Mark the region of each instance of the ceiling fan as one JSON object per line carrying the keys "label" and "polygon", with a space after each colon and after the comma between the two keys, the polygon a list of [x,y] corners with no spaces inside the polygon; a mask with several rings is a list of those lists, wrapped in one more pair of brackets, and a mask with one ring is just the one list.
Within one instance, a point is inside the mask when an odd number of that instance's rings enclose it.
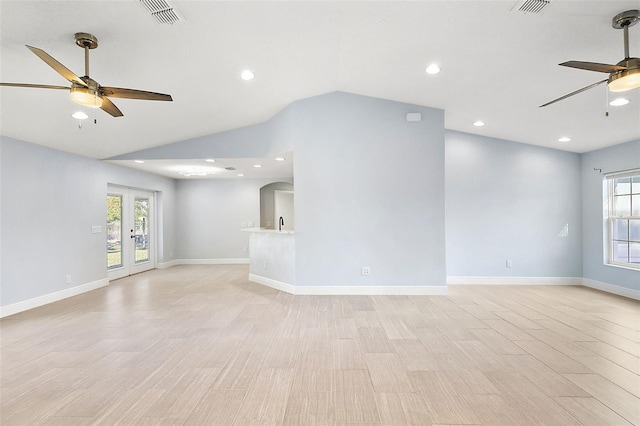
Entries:
{"label": "ceiling fan", "polygon": [[589,62],[573,61],[564,62],[558,65],[610,74],[608,78],[592,84],[544,104],[539,107],[544,107],[572,96],[595,87],[605,82],[608,82],[608,89],[613,92],[622,92],[634,89],[640,87],[640,58],[631,58],[629,55],[629,38],[628,29],[637,23],[640,18],[640,10],[630,10],[617,14],[612,20],[612,27],[618,29],[623,29],[624,33],[624,48],[625,58],[615,65]]}
{"label": "ceiling fan", "polygon": [[75,34],[75,43],[85,51],[85,76],[79,77],[43,50],[27,45],[26,47],[71,83],[71,87],[51,85],[12,83],[0,83],[0,86],[5,86],[70,90],[71,101],[84,106],[101,109],[114,117],[120,117],[124,115],[108,97],[160,101],[172,101],[172,97],[167,94],[132,89],[102,86],[96,81],[89,77],[89,50],[98,48],[98,41],[96,37],[90,34],[81,32]]}

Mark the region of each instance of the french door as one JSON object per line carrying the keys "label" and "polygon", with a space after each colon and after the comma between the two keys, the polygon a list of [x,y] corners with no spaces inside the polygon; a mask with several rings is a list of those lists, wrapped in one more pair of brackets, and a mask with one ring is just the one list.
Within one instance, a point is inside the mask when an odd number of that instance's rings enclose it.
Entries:
{"label": "french door", "polygon": [[151,192],[109,185],[107,196],[107,257],[108,279],[113,280],[155,268],[155,214],[154,210],[155,194]]}

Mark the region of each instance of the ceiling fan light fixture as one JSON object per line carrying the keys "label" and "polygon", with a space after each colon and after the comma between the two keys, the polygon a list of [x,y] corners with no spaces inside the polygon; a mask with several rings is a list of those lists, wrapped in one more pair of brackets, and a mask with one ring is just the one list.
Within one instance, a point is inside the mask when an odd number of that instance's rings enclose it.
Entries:
{"label": "ceiling fan light fixture", "polygon": [[95,91],[91,89],[83,87],[71,87],[70,94],[71,100],[77,104],[93,108],[99,108],[102,106],[103,100],[101,96]]}
{"label": "ceiling fan light fixture", "polygon": [[615,92],[622,92],[638,88],[640,87],[640,68],[617,72],[609,78],[608,86],[610,91]]}

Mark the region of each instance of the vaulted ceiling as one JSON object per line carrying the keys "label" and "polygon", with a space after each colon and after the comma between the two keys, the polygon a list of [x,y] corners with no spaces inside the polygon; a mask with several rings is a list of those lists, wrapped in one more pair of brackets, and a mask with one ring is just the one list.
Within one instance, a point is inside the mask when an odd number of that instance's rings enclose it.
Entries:
{"label": "vaulted ceiling", "polygon": [[[159,25],[136,0],[110,1],[4,1],[0,2],[1,81],[63,85],[67,82],[24,46],[28,44],[43,49],[78,75],[84,75],[84,52],[74,44],[73,34],[86,31],[98,37],[99,47],[90,52],[90,76],[103,85],[141,89],[172,94],[174,102],[112,99],[125,115],[116,119],[99,110],[91,110],[81,129],[71,114],[78,109],[65,91],[4,87],[0,90],[1,134],[97,159],[101,159],[262,122],[296,100],[335,91],[341,91],[445,109],[445,128],[577,152],[584,152],[640,138],[640,88],[623,94],[631,103],[607,110],[605,84],[542,109],[538,105],[605,78],[606,74],[561,67],[556,64],[569,60],[615,63],[623,58],[623,33],[611,27],[612,16],[629,9],[640,9],[640,1],[585,1],[551,0],[541,13],[519,12],[520,1],[418,1],[412,2],[290,1],[169,1],[183,19],[171,25]],[[640,25],[631,28],[631,56],[640,56]],[[436,62],[441,68],[439,75],[426,75],[425,67]],[[239,75],[246,68],[256,73],[252,81],[243,81]],[[472,126],[477,119],[486,122],[484,127]],[[561,136],[571,137],[571,142],[557,142]]]}

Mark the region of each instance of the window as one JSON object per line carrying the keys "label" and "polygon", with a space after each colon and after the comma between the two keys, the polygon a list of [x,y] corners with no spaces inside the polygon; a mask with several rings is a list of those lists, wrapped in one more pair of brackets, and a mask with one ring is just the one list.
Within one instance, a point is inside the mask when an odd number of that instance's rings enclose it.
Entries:
{"label": "window", "polygon": [[640,269],[640,170],[629,173],[617,174],[607,176],[608,207],[608,264]]}

